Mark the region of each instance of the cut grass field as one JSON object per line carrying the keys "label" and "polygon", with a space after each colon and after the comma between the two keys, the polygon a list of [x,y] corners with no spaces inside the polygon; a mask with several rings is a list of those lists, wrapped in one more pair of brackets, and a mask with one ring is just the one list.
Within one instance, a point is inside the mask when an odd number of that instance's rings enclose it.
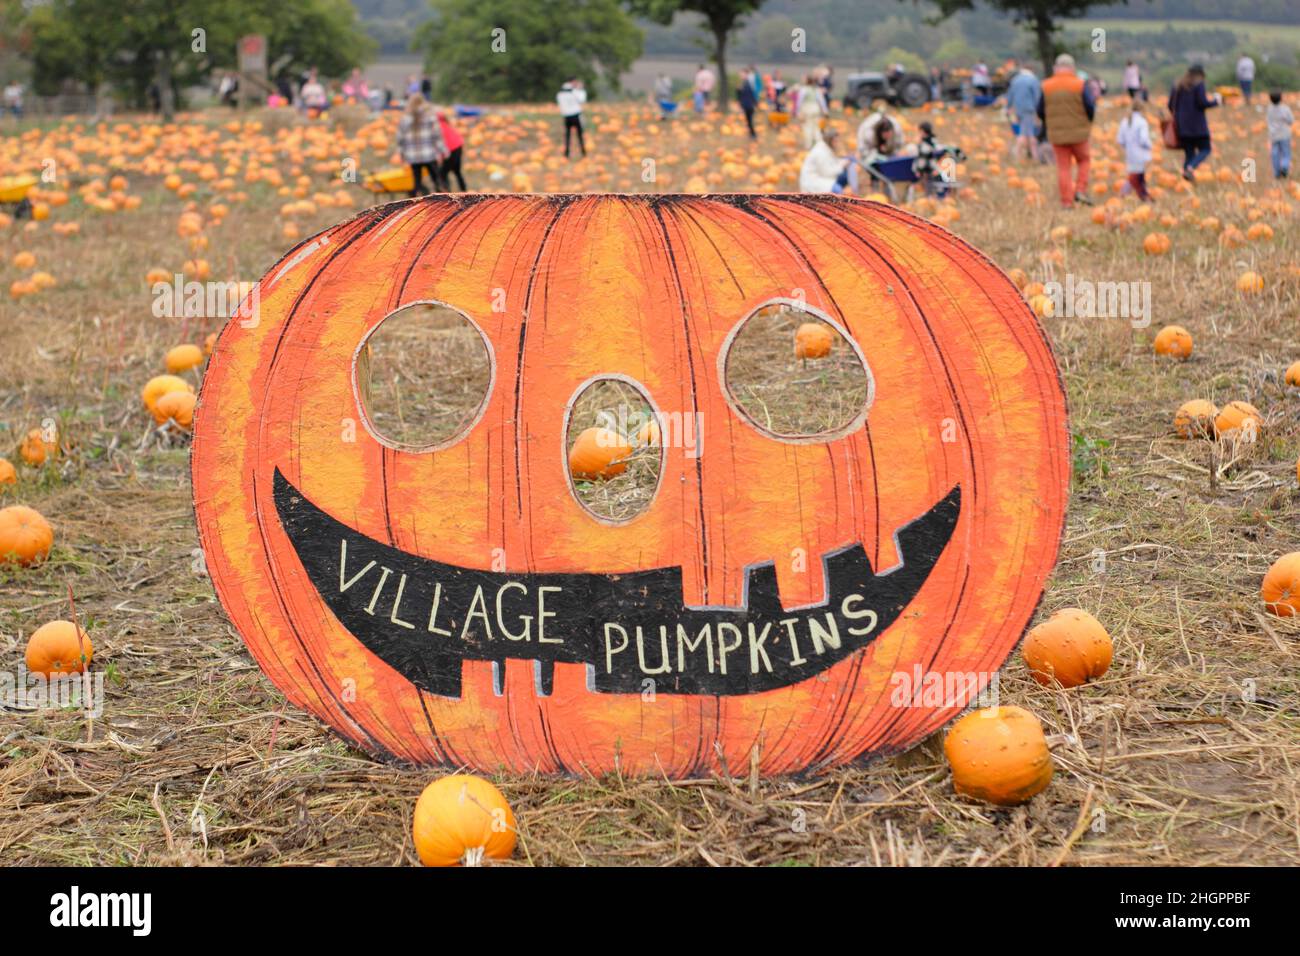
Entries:
{"label": "cut grass field", "polygon": [[1090,16],[1082,19],[1066,20],[1065,25],[1068,30],[1090,31],[1099,28],[1109,31],[1121,31],[1138,33],[1161,32],[1170,29],[1175,31],[1188,32],[1200,30],[1229,30],[1246,42],[1279,42],[1300,43],[1300,23],[1266,23],[1223,20],[1169,19],[1137,19],[1097,17]]}
{"label": "cut grass field", "polygon": [[[1258,112],[1234,105],[1215,115],[1215,168],[1237,172],[1248,155],[1260,162],[1259,180],[1204,183],[1187,195],[1165,191],[1153,207],[1178,222],[1110,228],[1007,184],[1006,127],[993,112],[936,113],[939,138],[961,142],[971,155],[952,227],[1005,268],[1020,267],[1039,280],[1063,277],[1151,283],[1152,327],[1135,329],[1126,318],[1045,318],[1069,397],[1075,470],[1064,548],[1039,616],[1068,605],[1089,609],[1115,638],[1114,664],[1101,681],[1069,692],[1040,687],[1013,653],[1000,675],[999,698],[1039,714],[1053,743],[1057,774],[1047,790],[1023,808],[995,809],[955,796],[938,735],[902,756],[806,779],[758,779],[744,766],[712,778],[683,781],[502,776],[497,781],[515,809],[521,836],[514,864],[867,865],[1300,864],[1300,625],[1262,612],[1259,580],[1276,556],[1300,549],[1300,391],[1283,387],[1281,370],[1300,357],[1300,197],[1270,180]],[[0,860],[30,864],[413,864],[410,828],[413,800],[436,771],[386,766],[344,745],[265,680],[217,605],[197,548],[184,441],[159,438],[138,397],[171,345],[204,339],[217,320],[155,317],[145,272],[202,254],[221,280],[259,277],[290,244],[282,225],[301,220],[304,237],[348,214],[340,207],[282,214],[285,198],[263,180],[244,185],[244,202],[223,195],[191,165],[182,169],[209,221],[214,200],[230,205],[197,253],[176,235],[182,201],[153,174],[127,167],[140,209],[100,214],[76,196],[32,232],[14,224],[0,232],[0,273],[5,286],[22,275],[12,257],[29,249],[58,286],[0,305],[0,453],[11,458],[21,434],[53,418],[65,450],[51,467],[25,468],[2,500],[38,507],[57,531],[52,559],[37,569],[0,571],[0,670],[16,670],[28,634],[46,620],[67,616],[70,588],[108,691],[102,716],[87,722],[78,711],[0,711]],[[554,163],[556,123],[484,125],[466,157],[471,188],[490,188],[493,163],[528,178],[535,189],[669,190],[722,171],[718,189],[767,187],[793,191],[799,155],[792,131],[765,131],[752,154],[735,119],[632,128],[633,107],[597,111],[590,160]],[[1190,398],[1252,401],[1266,419],[1259,442],[1222,448],[1172,436],[1173,410]],[[332,157],[301,145],[263,161],[323,189]],[[1156,328],[1174,321],[1193,332],[1197,350],[1186,364],[1156,359],[1149,348]],[[1274,227],[1273,240],[1227,245],[1199,222],[1208,215],[1241,227],[1258,220]],[[1115,181],[1114,107],[1104,108],[1097,127],[1098,181]],[[154,149],[203,161],[212,153],[201,137],[157,131]],[[1168,257],[1144,257],[1141,238],[1157,227],[1174,241]],[[37,164],[46,144],[7,137],[0,147]],[[1243,298],[1234,281],[1248,267],[1266,277],[1263,294]],[[1054,169],[1023,165],[1021,175],[1052,197]],[[642,155],[659,156],[660,183],[642,182]],[[51,222],[81,221],[80,236],[55,237]],[[122,162],[137,165],[150,151],[121,148]],[[83,164],[109,161],[80,142]],[[228,139],[210,116],[192,124]],[[70,172],[72,187],[105,173]],[[1048,233],[1065,224],[1073,235],[1053,242]],[[749,156],[773,156],[773,165],[750,166]],[[150,120],[123,119],[136,132]]]}

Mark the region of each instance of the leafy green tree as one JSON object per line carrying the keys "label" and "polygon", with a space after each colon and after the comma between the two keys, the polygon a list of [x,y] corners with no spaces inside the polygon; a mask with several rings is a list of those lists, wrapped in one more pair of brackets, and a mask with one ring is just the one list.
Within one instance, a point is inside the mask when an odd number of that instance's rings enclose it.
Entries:
{"label": "leafy green tree", "polygon": [[764,0],[627,0],[628,7],[636,14],[665,25],[670,24],[677,12],[694,12],[703,16],[714,41],[714,51],[713,58],[717,64],[720,79],[718,101],[723,112],[729,109],[731,96],[728,88],[728,77],[726,61],[726,51],[729,38],[748,16],[756,11]]}
{"label": "leafy green tree", "polygon": [[30,55],[32,40],[30,28],[25,23],[26,13],[21,0],[0,0],[0,81],[7,81],[27,71],[24,62]]}
{"label": "leafy green tree", "polygon": [[32,8],[25,24],[32,34],[33,79],[38,92],[54,93],[67,81],[81,82],[93,91],[106,82],[138,108],[147,105],[150,86],[157,88],[161,110],[167,119],[173,115],[177,91],[203,82],[213,69],[235,66],[237,38],[250,34],[266,35],[270,62],[282,67],[318,65],[326,75],[338,75],[369,57],[375,44],[362,32],[354,10],[346,0],[276,0],[271,4],[252,0],[51,0]]}
{"label": "leafy green tree", "polygon": [[1061,49],[1058,35],[1064,20],[1081,17],[1094,7],[1126,3],[1128,0],[931,0],[938,9],[938,19],[944,19],[958,12],[974,10],[979,5],[1009,15],[1014,23],[1024,27],[1034,34],[1038,54],[1042,62],[1045,76],[1051,74],[1056,53]]}
{"label": "leafy green tree", "polygon": [[418,29],[412,48],[422,52],[437,98],[486,102],[541,101],[553,97],[564,80],[577,77],[594,90],[601,81],[611,90],[618,90],[620,77],[642,53],[643,34],[615,0],[430,0],[435,16]]}

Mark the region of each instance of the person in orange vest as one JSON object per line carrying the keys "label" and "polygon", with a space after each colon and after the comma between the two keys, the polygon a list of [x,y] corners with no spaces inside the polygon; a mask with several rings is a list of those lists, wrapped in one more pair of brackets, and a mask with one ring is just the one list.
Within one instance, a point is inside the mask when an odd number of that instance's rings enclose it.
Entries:
{"label": "person in orange vest", "polygon": [[[1073,56],[1063,53],[1056,58],[1053,75],[1043,82],[1037,112],[1044,125],[1047,138],[1053,147],[1058,169],[1058,183],[1062,207],[1071,208],[1075,202],[1092,205],[1086,194],[1090,164],[1089,139],[1096,106],[1093,91],[1076,72]],[[1072,177],[1071,162],[1077,166],[1077,171]]]}

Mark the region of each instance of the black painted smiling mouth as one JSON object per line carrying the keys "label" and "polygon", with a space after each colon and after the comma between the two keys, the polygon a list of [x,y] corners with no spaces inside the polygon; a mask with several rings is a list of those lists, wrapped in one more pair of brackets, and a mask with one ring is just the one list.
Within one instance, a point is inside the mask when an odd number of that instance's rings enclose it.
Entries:
{"label": "black painted smiling mouth", "polygon": [[772,562],[748,568],[742,608],[690,608],[682,603],[682,570],[671,567],[619,574],[494,572],[461,567],[409,554],[360,534],[317,508],[276,469],[272,493],[280,520],[313,585],[341,624],[364,646],[423,691],[446,697],[461,696],[462,665],[465,660],[493,660],[495,690],[501,694],[505,659],[532,660],[538,695],[550,694],[555,663],[586,664],[589,690],[602,693],[663,693],[720,696],[767,691],[807,680],[869,644],[895,621],[924,584],[952,536],[961,508],[960,486],[896,533],[900,565],[877,575],[860,543],[823,556],[828,599],[820,604],[784,611]]}

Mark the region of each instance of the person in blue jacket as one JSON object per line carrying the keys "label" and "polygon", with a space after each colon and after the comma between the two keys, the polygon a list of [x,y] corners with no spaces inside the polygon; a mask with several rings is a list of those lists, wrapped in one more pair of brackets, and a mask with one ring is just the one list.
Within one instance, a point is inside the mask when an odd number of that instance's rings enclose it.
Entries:
{"label": "person in blue jacket", "polygon": [[1173,120],[1176,133],[1185,157],[1182,176],[1189,181],[1194,181],[1194,171],[1212,152],[1210,132],[1206,116],[1206,110],[1221,105],[1222,99],[1218,94],[1208,95],[1205,86],[1205,71],[1201,65],[1193,64],[1171,89],[1167,105]]}
{"label": "person in blue jacket", "polygon": [[1031,69],[1025,67],[1020,69],[1010,83],[1006,96],[1006,111],[1010,120],[1016,125],[1015,155],[1031,159],[1035,157],[1037,150],[1037,128],[1038,124],[1037,107],[1041,92],[1041,85],[1037,77]]}
{"label": "person in blue jacket", "polygon": [[754,124],[754,114],[757,106],[758,100],[753,81],[753,75],[749,69],[742,71],[739,85],[736,92],[739,104],[744,114],[751,140],[757,140],[757,135]]}

